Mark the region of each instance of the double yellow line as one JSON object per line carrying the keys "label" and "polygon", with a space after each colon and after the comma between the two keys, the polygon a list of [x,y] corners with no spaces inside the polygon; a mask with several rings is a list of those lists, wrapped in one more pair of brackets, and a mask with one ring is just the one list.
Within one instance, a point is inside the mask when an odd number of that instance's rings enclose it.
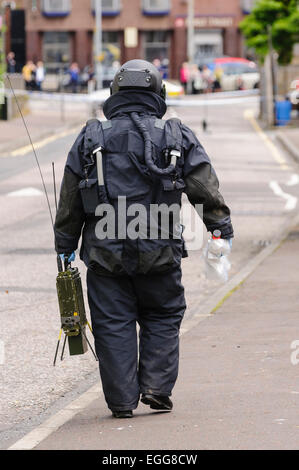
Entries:
{"label": "double yellow line", "polygon": [[[36,151],[55,141],[59,139],[67,136],[72,134],[76,132],[78,132],[79,127],[78,125],[72,128],[50,136],[43,139],[33,144]],[[31,144],[29,144],[25,146],[20,148],[13,151],[8,155],[11,157],[16,157],[23,156],[31,152],[32,152],[32,148]]]}

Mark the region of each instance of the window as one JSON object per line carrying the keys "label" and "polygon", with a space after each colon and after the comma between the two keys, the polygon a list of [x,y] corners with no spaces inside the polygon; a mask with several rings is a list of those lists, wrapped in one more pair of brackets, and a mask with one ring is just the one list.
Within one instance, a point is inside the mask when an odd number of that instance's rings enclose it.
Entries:
{"label": "window", "polygon": [[223,35],[222,30],[210,30],[206,29],[204,30],[196,30],[194,38],[195,55],[195,59],[196,63],[200,63],[203,59],[207,58],[216,57],[222,56],[223,52]]}
{"label": "window", "polygon": [[170,0],[142,0],[142,4],[143,12],[146,15],[165,15],[169,14],[170,10]]}
{"label": "window", "polygon": [[119,33],[110,31],[104,31],[102,37],[103,48],[103,52],[104,56],[102,64],[102,68],[104,87],[110,85],[110,83],[113,79],[116,72],[120,66],[120,55],[121,53],[120,48]]}
{"label": "window", "polygon": [[71,10],[71,0],[42,0],[42,6],[41,4],[42,13],[46,16],[51,16],[55,17],[60,16],[68,16]]}
{"label": "window", "polygon": [[241,0],[241,7],[244,14],[249,14],[255,6],[256,0]]}
{"label": "window", "polygon": [[[105,16],[115,16],[119,14],[121,10],[121,1],[119,0],[102,0],[102,15]],[[94,14],[96,5],[95,4],[96,0],[92,0],[92,11]]]}
{"label": "window", "polygon": [[144,33],[144,54],[145,60],[149,61],[154,63],[160,71],[163,76],[163,78],[167,78],[168,74],[169,62],[169,33],[166,31],[150,31]]}
{"label": "window", "polygon": [[253,63],[249,65],[245,63],[240,63],[237,62],[233,63],[227,63],[221,64],[221,67],[226,75],[237,75],[247,73],[257,73],[257,68],[255,64]]}
{"label": "window", "polygon": [[67,67],[69,63],[70,59],[70,34],[66,32],[54,32],[45,32],[43,36],[43,59],[47,72],[53,73],[57,73],[58,70]]}

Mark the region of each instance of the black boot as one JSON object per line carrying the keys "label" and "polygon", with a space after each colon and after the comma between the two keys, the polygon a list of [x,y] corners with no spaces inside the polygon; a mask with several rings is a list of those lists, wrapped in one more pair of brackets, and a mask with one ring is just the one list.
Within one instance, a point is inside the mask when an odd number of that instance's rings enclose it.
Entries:
{"label": "black boot", "polygon": [[171,411],[173,407],[173,403],[172,402],[169,398],[168,396],[161,396],[149,394],[142,394],[141,401],[143,403],[150,406],[151,409],[165,411]]}
{"label": "black boot", "polygon": [[113,411],[112,413],[114,418],[122,419],[125,418],[132,418],[133,416],[133,412],[130,410],[122,410],[118,411]]}

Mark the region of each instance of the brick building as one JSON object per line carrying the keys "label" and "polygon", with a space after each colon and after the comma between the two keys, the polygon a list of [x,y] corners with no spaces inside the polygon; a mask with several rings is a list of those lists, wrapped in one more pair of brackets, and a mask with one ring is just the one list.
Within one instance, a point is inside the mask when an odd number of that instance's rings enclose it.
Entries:
{"label": "brick building", "polygon": [[[103,16],[103,60],[107,71],[114,60],[124,62],[133,58],[144,58],[151,61],[157,57],[168,66],[168,74],[172,77],[178,77],[180,65],[187,59],[187,0],[102,0]],[[81,68],[93,62],[93,33],[95,25],[94,0],[24,0],[26,16],[26,41],[27,59],[44,60],[48,70],[54,70],[75,60]],[[195,36],[194,40],[196,61],[203,57],[222,54],[238,56],[242,55],[243,46],[238,26],[244,15],[244,5],[251,2],[244,0],[194,0],[195,8]]]}

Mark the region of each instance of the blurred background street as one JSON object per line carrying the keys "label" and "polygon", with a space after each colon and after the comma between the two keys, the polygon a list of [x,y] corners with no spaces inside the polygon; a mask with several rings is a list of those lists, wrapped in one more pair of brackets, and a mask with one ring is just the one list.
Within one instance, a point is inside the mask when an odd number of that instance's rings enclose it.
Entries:
{"label": "blurred background street", "polygon": [[[234,277],[265,248],[273,245],[298,214],[299,180],[298,92],[299,88],[299,52],[296,44],[289,63],[279,64],[274,42],[269,64],[262,62],[254,49],[247,46],[239,25],[251,12],[255,2],[234,0],[223,2],[215,0],[156,2],[133,0],[93,2],[75,0],[56,2],[46,1],[2,2],[2,22],[9,26],[2,34],[6,70],[10,79],[3,77],[3,100],[0,124],[0,307],[1,317],[0,340],[4,346],[4,359],[0,366],[0,450],[8,447],[98,382],[98,366],[91,353],[70,358],[66,352],[64,360],[52,366],[60,325],[55,281],[57,270],[51,221],[37,166],[17,104],[21,108],[39,159],[54,217],[55,207],[52,167],[54,161],[58,192],[67,155],[78,133],[90,117],[104,118],[102,106],[109,93],[109,84],[120,63],[133,58],[143,58],[156,64],[166,81],[168,110],[165,118],[178,117],[195,132],[211,159],[221,183],[221,192],[232,211],[232,219],[235,231],[230,278]],[[183,277],[188,307],[184,321],[188,324],[201,307],[222,288],[220,284],[205,277],[201,250],[191,251],[183,263]],[[246,312],[246,301],[253,302],[252,311],[262,313],[263,296],[247,288],[237,298]],[[299,335],[293,316],[288,332],[282,339],[276,331],[276,342],[284,341],[286,349]],[[213,435],[213,418],[209,417],[207,448],[217,447],[217,425]],[[242,434],[233,440],[238,448],[259,447],[258,440],[242,439]],[[284,386],[298,392],[298,370],[292,365],[297,384],[290,371]],[[192,352],[184,342],[184,371],[191,367]],[[251,392],[248,408],[255,409],[254,393],[260,388],[258,374]],[[117,448],[112,434],[98,448]],[[169,448],[182,448],[177,436],[170,435]],[[298,426],[294,423],[284,436],[295,434],[298,440]],[[225,333],[225,345],[233,341],[233,329]],[[233,359],[228,352],[223,367],[232,368]],[[279,446],[279,433],[282,429],[276,426],[274,443]],[[76,262],[85,282],[85,268],[80,261]],[[231,448],[229,440],[218,442],[222,448]],[[271,262],[262,274],[271,278]],[[212,338],[209,324],[205,320],[203,329]],[[205,372],[208,376],[209,355],[206,349]],[[190,400],[195,399],[191,392],[190,372],[188,386]],[[282,266],[283,277],[288,275],[287,264]],[[94,25],[101,15],[100,32]],[[290,250],[282,256],[290,262]],[[177,393],[184,396],[181,382]],[[291,276],[290,285],[295,286],[295,278]],[[285,294],[282,290],[278,296],[281,301]],[[275,384],[268,391],[271,397]],[[235,304],[230,312],[238,311]],[[288,441],[282,438],[285,449]]]}

